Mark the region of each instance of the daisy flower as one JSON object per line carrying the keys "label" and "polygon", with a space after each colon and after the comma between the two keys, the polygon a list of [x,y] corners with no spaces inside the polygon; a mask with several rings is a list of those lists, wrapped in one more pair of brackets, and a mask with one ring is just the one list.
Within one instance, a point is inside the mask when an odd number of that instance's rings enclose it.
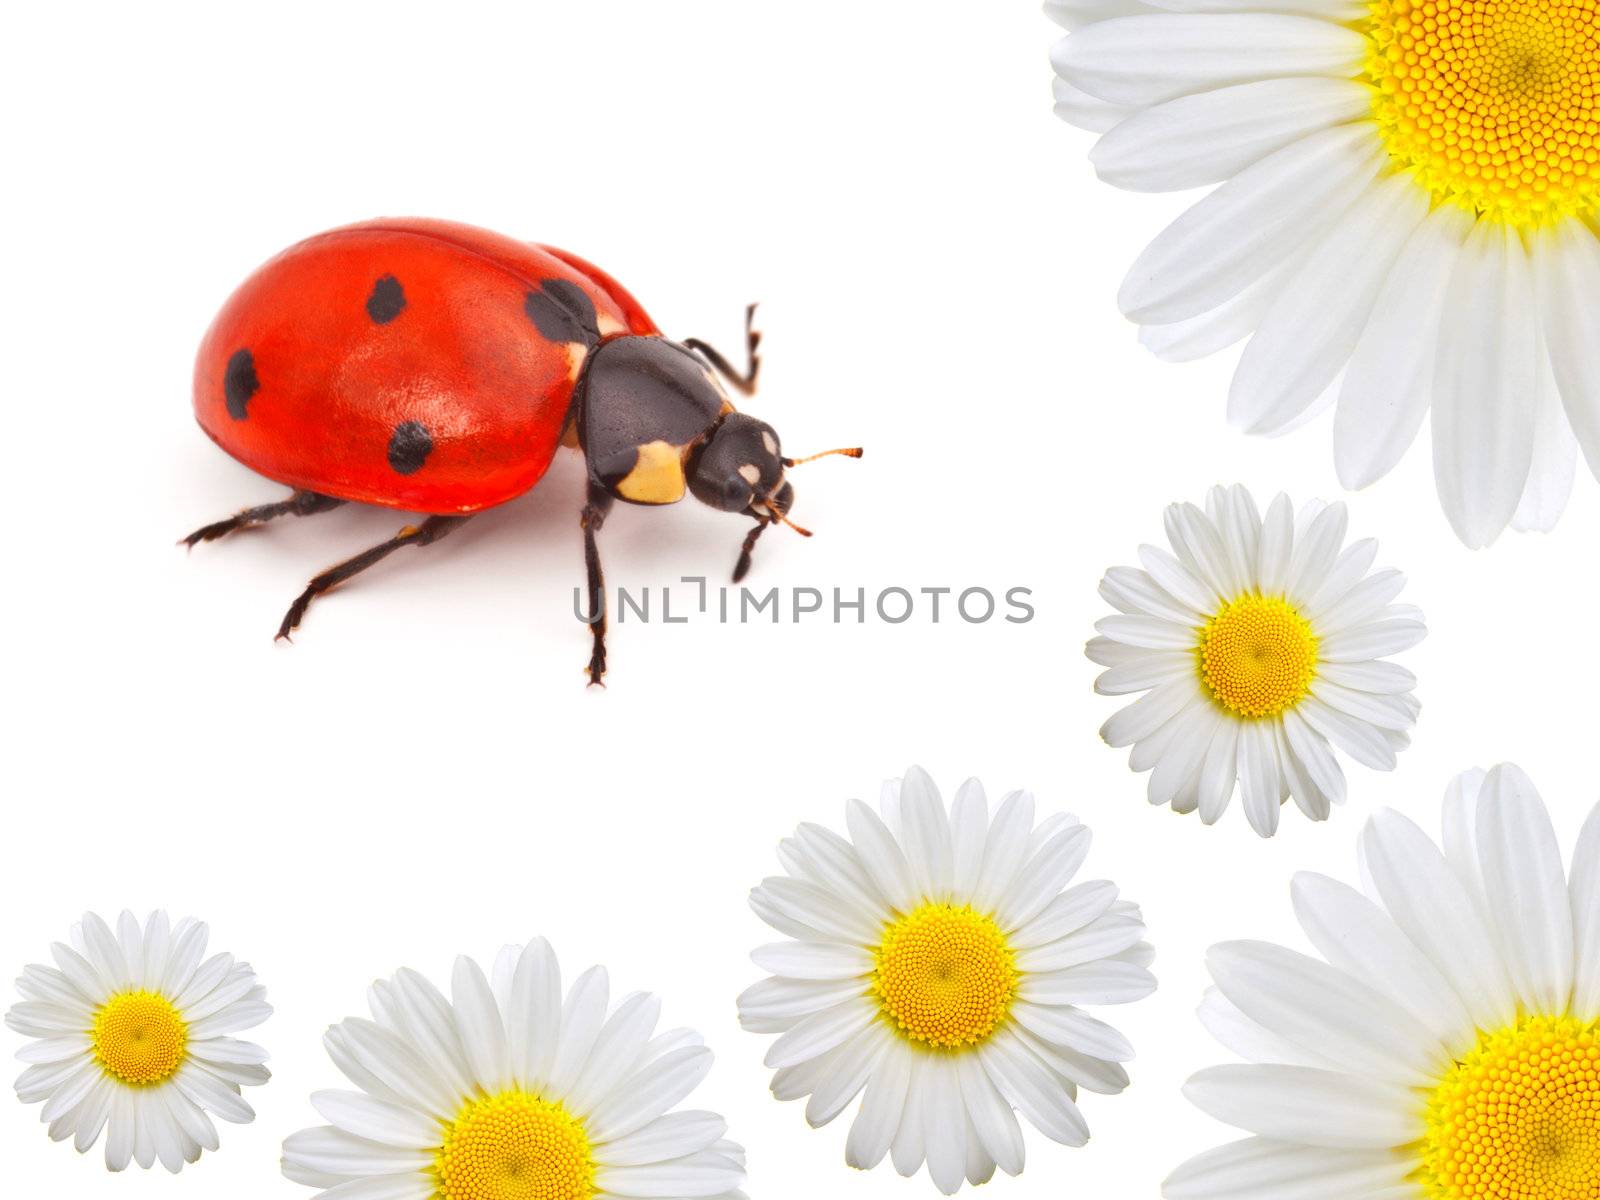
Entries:
{"label": "daisy flower", "polygon": [[1248,490],[1213,488],[1204,511],[1188,503],[1168,506],[1165,523],[1172,552],[1146,544],[1138,549],[1143,568],[1113,567],[1102,580],[1099,594],[1119,612],[1100,620],[1085,653],[1105,670],[1095,682],[1104,695],[1144,694],[1107,720],[1100,733],[1112,747],[1132,746],[1131,769],[1150,772],[1148,800],[1214,823],[1227,808],[1237,783],[1250,825],[1264,838],[1276,833],[1282,804],[1290,796],[1310,819],[1322,821],[1345,796],[1345,780],[1333,748],[1374,769],[1392,770],[1419,711],[1411,672],[1381,659],[1419,643],[1427,631],[1417,608],[1394,604],[1405,578],[1392,568],[1370,573],[1378,545],[1370,538],[1345,546],[1346,506],[1313,501],[1295,512],[1288,498],[1280,493],[1261,516]]}
{"label": "daisy flower", "polygon": [[1102,134],[1090,157],[1102,178],[1124,189],[1164,192],[1220,184],[1161,233],[1129,271],[1118,301],[1148,347],[1167,360],[1196,359],[1249,337],[1230,389],[1228,416],[1249,433],[1280,433],[1333,404],[1335,459],[1344,486],[1363,488],[1388,473],[1414,440],[1430,408],[1435,476],[1444,512],[1465,544],[1485,547],[1506,528],[1551,529],[1566,505],[1579,444],[1600,473],[1600,5],[1580,0],[1048,0],[1046,10],[1072,31],[1054,47],[1057,110],[1066,120]]}
{"label": "daisy flower", "polygon": [[328,1029],[324,1042],[333,1062],[358,1090],[321,1091],[310,1098],[329,1125],[297,1132],[284,1142],[283,1174],[332,1200],[612,1200],[617,1197],[743,1199],[744,1151],[724,1139],[725,1120],[704,1111],[670,1111],[696,1088],[710,1070],[712,1054],[698,1035],[685,1029],[655,1034],[661,1001],[648,993],[631,993],[611,1007],[607,971],[595,966],[577,976],[563,997],[560,965],[547,941],[503,949],[488,976],[470,957],[456,959],[449,999],[418,973],[406,969],[373,984],[368,998],[374,1019],[350,1018]]}
{"label": "daisy flower", "polygon": [[1297,918],[1321,959],[1260,942],[1215,946],[1208,961],[1215,984],[1201,1011],[1211,1032],[1248,1063],[1202,1070],[1186,1087],[1191,1100],[1209,1114],[1254,1136],[1188,1161],[1165,1184],[1166,1200],[1355,1200],[1366,1197],[1426,1200],[1589,1200],[1600,1195],[1600,808],[1588,818],[1567,878],[1551,817],[1527,776],[1513,765],[1459,776],[1445,798],[1443,850],[1407,818],[1388,810],[1372,819],[1360,841],[1364,894],[1321,875],[1301,874],[1292,885]]}
{"label": "daisy flower", "polygon": [[903,780],[886,784],[878,813],[858,800],[846,807],[848,839],[818,825],[802,825],[778,850],[786,875],[765,880],[750,894],[754,912],[789,939],[762,947],[751,956],[770,975],[739,997],[740,1022],[750,1032],[779,1035],[765,1058],[779,1100],[808,1098],[805,1113],[812,1126],[826,1125],[865,1091],[847,1139],[846,1160],[855,1169],[872,1169],[888,1154],[901,1175],[913,1176],[923,1164],[942,1193],[989,1180],[997,1166],[1013,1176],[1023,1169],[1024,1145],[1017,1110],[1047,1137],[1071,1147],[1085,1144],[1090,1132],[1075,1102],[1078,1089],[1113,1095],[1127,1087],[1132,1047],[1122,1035],[1077,1006],[1134,1002],[1155,990],[1140,912],[1104,880],[1066,887],[1089,853],[1090,831],[1067,814],[1051,816],[1035,826],[1033,797],[1024,791],[1008,794],[990,819],[984,791],[975,779],[960,787],[949,813],[927,773],[913,767]]}
{"label": "daisy flower", "polygon": [[266,1052],[259,1046],[227,1036],[263,1023],[272,1011],[249,965],[223,952],[206,958],[207,925],[187,918],[174,925],[158,910],[142,925],[126,910],[113,931],[103,919],[90,912],[70,932],[70,942],[50,946],[55,966],[29,965],[15,984],[23,997],[6,1015],[6,1026],[32,1040],[16,1056],[28,1066],[14,1086],[22,1103],[43,1105],[41,1116],[53,1141],[72,1139],[78,1152],[87,1152],[105,1131],[107,1168],[120,1172],[132,1161],[147,1169],[157,1161],[174,1174],[220,1144],[211,1117],[246,1124],[255,1118],[240,1089],[267,1083]]}

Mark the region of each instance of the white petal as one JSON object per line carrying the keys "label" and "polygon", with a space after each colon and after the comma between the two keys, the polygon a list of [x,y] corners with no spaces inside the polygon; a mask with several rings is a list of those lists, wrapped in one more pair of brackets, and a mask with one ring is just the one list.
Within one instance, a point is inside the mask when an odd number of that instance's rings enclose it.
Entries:
{"label": "white petal", "polygon": [[1514,515],[1529,475],[1535,422],[1527,404],[1538,384],[1538,321],[1529,260],[1515,228],[1484,219],[1469,236],[1455,265],[1442,324],[1435,380],[1433,414],[1434,466],[1439,496],[1455,532],[1468,547],[1481,548],[1493,542]]}
{"label": "white petal", "polygon": [[870,974],[875,964],[871,953],[864,948],[839,944],[789,941],[764,945],[750,955],[756,965],[773,974],[796,979],[819,980],[838,980],[855,978]]}
{"label": "white petal", "polygon": [[1102,137],[1089,156],[1101,178],[1115,186],[1142,191],[1180,190],[1221,182],[1268,154],[1325,127],[1371,115],[1371,101],[1368,88],[1351,79],[1287,78],[1267,80],[1184,96],[1136,113]]}
{"label": "white petal", "polygon": [[341,1183],[322,1191],[314,1200],[427,1200],[436,1194],[435,1182],[430,1175],[420,1172],[374,1176]]}
{"label": "white petal", "polygon": [[1035,804],[1033,794],[1025,791],[1015,791],[1004,798],[990,826],[986,839],[983,861],[978,874],[978,882],[973,894],[973,904],[981,911],[993,911],[1012,884],[1027,855],[1034,823]]}
{"label": "white petal", "polygon": [[1350,489],[1364,488],[1389,472],[1416,437],[1431,398],[1439,331],[1454,267],[1473,219],[1456,205],[1441,205],[1415,230],[1397,258],[1373,304],[1370,318],[1348,363],[1334,422],[1335,458],[1341,484]]}
{"label": "white petal", "polygon": [[830,1067],[813,1091],[805,1110],[807,1122],[814,1128],[819,1128],[829,1123],[843,1111],[877,1073],[882,1062],[895,1049],[895,1036],[881,1022],[862,1029],[829,1056]]}
{"label": "white petal", "polygon": [[1291,890],[1298,920],[1313,945],[1329,962],[1355,978],[1367,981],[1422,1023],[1434,1039],[1454,1055],[1461,1056],[1474,1044],[1476,1032],[1473,1020],[1446,979],[1376,904],[1345,884],[1315,873],[1297,874]]}
{"label": "white petal", "polygon": [[1200,1023],[1217,1042],[1236,1056],[1248,1062],[1293,1065],[1336,1069],[1339,1065],[1314,1049],[1303,1046],[1267,1028],[1245,1014],[1213,985],[1206,990],[1196,1011]]}
{"label": "white petal", "polygon": [[1600,1016],[1600,806],[1596,806],[1586,821],[1573,853],[1570,885],[1576,952],[1576,972],[1573,1003],[1573,1010],[1581,1020],[1591,1021]]}
{"label": "white petal", "polygon": [[1272,77],[1330,75],[1351,77],[1359,72],[1366,50],[1366,40],[1354,30],[1311,18],[1270,14],[1188,16],[1138,15],[1097,23],[1057,42],[1050,57],[1058,74],[1079,88],[1112,104],[1150,106],[1192,92]]}
{"label": "white petal", "polygon": [[762,881],[758,891],[782,912],[817,932],[817,938],[808,940],[828,940],[857,945],[871,945],[877,942],[878,922],[870,915],[852,908],[837,896],[806,880],[783,877],[770,877]]}
{"label": "white petal", "polygon": [[1125,747],[1149,737],[1189,705],[1197,693],[1197,685],[1192,671],[1152,690],[1138,700],[1114,713],[1101,727],[1100,736],[1111,747]]}
{"label": "white petal", "polygon": [[680,1200],[702,1197],[718,1197],[739,1187],[744,1179],[744,1171],[735,1163],[711,1151],[681,1159],[640,1166],[599,1168],[595,1175],[595,1185],[604,1195],[646,1198],[669,1198]]}
{"label": "white petal", "polygon": [[1014,930],[1035,918],[1064,888],[1084,862],[1092,841],[1090,831],[1083,825],[1074,825],[1061,830],[1033,855],[1004,892],[997,905],[996,918],[1003,930]]}
{"label": "white petal", "polygon": [[561,1006],[561,980],[559,964],[549,943],[543,938],[535,938],[525,948],[513,974],[510,1009],[507,1014],[508,1044],[513,1072],[525,1087],[538,1091],[547,1081],[559,1038]]}
{"label": "white petal", "polygon": [[1327,637],[1319,643],[1319,657],[1326,662],[1351,663],[1385,657],[1412,648],[1426,637],[1426,625],[1415,619],[1386,617]]}
{"label": "white petal", "polygon": [[1139,343],[1164,362],[1183,363],[1195,361],[1237,344],[1256,330],[1303,257],[1303,251],[1296,251],[1248,285],[1239,293],[1206,311],[1182,321],[1140,325]]}
{"label": "white petal", "polygon": [[1249,1018],[1300,1046],[1340,1063],[1352,1072],[1421,1087],[1435,1081],[1447,1056],[1444,1048],[1420,1022],[1364,982],[1314,958],[1264,942],[1229,942],[1211,948],[1206,964],[1222,993]]}
{"label": "white petal", "polygon": [[1408,177],[1395,175],[1374,183],[1318,242],[1283,289],[1244,352],[1232,383],[1228,409],[1231,422],[1250,433],[1279,433],[1319,399],[1347,363],[1371,315],[1374,302],[1397,255],[1428,210],[1428,195]]}
{"label": "white petal", "polygon": [[910,1076],[904,1095],[904,1100],[898,1126],[894,1132],[891,1147],[891,1159],[897,1172],[904,1177],[910,1177],[920,1168],[926,1156],[925,1141],[926,1080],[929,1076],[926,1057],[907,1054],[910,1061]]}
{"label": "white petal", "polygon": [[948,817],[936,785],[924,769],[914,766],[908,770],[902,783],[901,798],[902,827],[901,840],[914,881],[920,894],[927,897],[942,897],[948,894],[953,874],[953,851]]}
{"label": "white petal", "polygon": [[974,1130],[984,1149],[1007,1174],[1015,1176],[1023,1169],[1025,1154],[1022,1132],[1013,1110],[1001,1095],[975,1055],[968,1053],[955,1058],[956,1071],[966,1109],[972,1120]]}
{"label": "white petal", "polygon": [[1539,1013],[1565,1012],[1572,992],[1574,964],[1572,911],[1563,868],[1560,844],[1548,812],[1531,780],[1518,768],[1508,763],[1489,772],[1477,810],[1477,839],[1487,911],[1498,930],[1501,951],[1523,1007]]}
{"label": "white petal", "polygon": [[384,1101],[359,1092],[330,1090],[314,1092],[311,1097],[311,1104],[326,1121],[352,1136],[393,1146],[422,1150],[436,1147],[440,1139],[439,1123],[418,1110]]}
{"label": "white petal", "polygon": [[1029,1119],[1044,1135],[1064,1145],[1081,1146],[1088,1141],[1088,1127],[1077,1107],[1052,1071],[1008,1031],[1001,1030],[977,1049],[978,1060],[1002,1096]]}
{"label": "white petal", "polygon": [[1538,356],[1538,387],[1533,401],[1535,432],[1529,476],[1512,521],[1512,527],[1519,531],[1549,532],[1555,527],[1566,508],[1574,481],[1578,447],[1564,410],[1547,348],[1541,335]]}
{"label": "white petal", "polygon": [[947,1056],[929,1057],[924,1070],[926,1105],[924,1109],[926,1156],[930,1178],[941,1193],[948,1196],[959,1190],[965,1179],[967,1158],[965,1138],[967,1125],[960,1086],[956,1073],[954,1060]]}
{"label": "white petal", "polygon": [[1200,1109],[1218,1120],[1264,1137],[1331,1148],[1370,1149],[1398,1146],[1415,1139],[1422,1126],[1423,1103],[1411,1089],[1399,1084],[1314,1068],[1271,1064],[1223,1065],[1203,1070],[1190,1079],[1183,1092]]}
{"label": "white petal", "polygon": [[1163,1184],[1163,1200],[1354,1200],[1359,1197],[1399,1197],[1405,1195],[1403,1181],[1414,1168],[1413,1158],[1394,1150],[1335,1150],[1254,1138],[1210,1150],[1184,1163]]}
{"label": "white petal", "polygon": [[1553,372],[1571,427],[1581,443],[1592,472],[1600,477],[1600,344],[1594,318],[1600,307],[1600,240],[1583,220],[1571,219],[1532,236],[1542,331]]}
{"label": "white petal", "polygon": [[1242,727],[1242,722],[1224,716],[1219,722],[1203,763],[1198,787],[1198,811],[1203,824],[1214,824],[1226,809],[1232,797],[1237,776],[1237,756]]}
{"label": "white petal", "polygon": [[847,826],[853,843],[863,865],[879,891],[890,903],[902,912],[908,912],[915,908],[918,902],[914,880],[902,849],[880,816],[859,800],[853,800],[847,806]]}
{"label": "white petal", "polygon": [[1091,1005],[1128,1003],[1144,998],[1156,989],[1155,979],[1146,968],[1114,959],[1107,959],[1071,968],[1024,977],[1016,993],[1020,999],[1043,1005]]}
{"label": "white petal", "polygon": [[1027,972],[1040,972],[1064,969],[1115,955],[1139,943],[1144,935],[1145,928],[1141,920],[1134,916],[1117,913],[1108,913],[1078,931],[1062,938],[1031,949],[1018,948],[1017,961],[1019,968]]}
{"label": "white petal", "polygon": [[789,1031],[778,1038],[769,1049],[764,1061],[768,1067],[776,1069],[807,1061],[840,1045],[876,1019],[877,1007],[864,996],[855,998],[805,1018]]}
{"label": "white petal", "polygon": [[608,1098],[621,1081],[640,1066],[643,1054],[660,1017],[661,1002],[658,997],[644,993],[634,993],[621,1002],[608,1019],[586,1063],[567,1094],[565,1102],[573,1114],[583,1115]]}
{"label": "white petal", "polygon": [[745,1029],[754,1032],[784,1032],[805,1017],[832,1007],[862,993],[863,981],[855,978],[837,981],[805,981],[782,978],[770,978],[753,985],[738,997],[739,1018]]}
{"label": "white petal", "polygon": [[1053,112],[1060,119],[1074,126],[1093,133],[1103,133],[1113,128],[1128,116],[1130,110],[1121,106],[1112,105],[1079,89],[1063,79],[1057,77],[1052,80],[1053,100]]}
{"label": "white petal", "polygon": [[1481,1028],[1500,1028],[1516,1019],[1516,1001],[1491,936],[1480,921],[1477,905],[1438,849],[1414,823],[1398,813],[1384,809],[1373,817],[1361,836],[1362,863],[1383,904],[1396,924],[1445,976]]}
{"label": "white petal", "polygon": [[1140,0],[1045,0],[1044,13],[1059,25],[1070,30],[1075,30],[1096,22],[1112,18],[1151,12],[1151,7]]}
{"label": "white petal", "polygon": [[593,1112],[585,1123],[586,1131],[594,1142],[603,1143],[622,1138],[645,1126],[679,1103],[695,1089],[710,1071],[713,1056],[706,1047],[691,1046],[669,1052],[637,1071]]}
{"label": "white petal", "polygon": [[727,1128],[727,1123],[720,1115],[711,1112],[686,1110],[665,1115],[632,1133],[604,1144],[597,1157],[608,1166],[641,1165],[696,1153],[711,1146],[722,1138]]}
{"label": "white petal", "polygon": [[1376,770],[1393,770],[1397,762],[1395,752],[1379,729],[1366,721],[1346,714],[1309,695],[1302,700],[1296,710],[1314,730],[1338,748],[1364,765]]}
{"label": "white petal", "polygon": [[1070,1006],[1041,1006],[1019,1001],[1013,1005],[1012,1015],[1021,1027],[1042,1040],[1111,1062],[1129,1062],[1134,1056],[1134,1049],[1130,1041],[1112,1026]]}
{"label": "white petal", "polygon": [[1100,595],[1121,612],[1131,615],[1154,615],[1178,624],[1193,625],[1201,623],[1204,619],[1202,611],[1170,595],[1145,571],[1130,566],[1111,567],[1102,579],[1099,588]]}
{"label": "white petal", "polygon": [[[1341,126],[1308,137],[1257,162],[1188,210],[1153,241],[1130,269],[1118,299],[1123,312],[1137,323],[1169,323],[1191,319],[1227,301],[1330,226],[1368,185],[1380,166],[1376,142],[1367,126]],[[1195,18],[1208,23],[1219,18]]]}
{"label": "white petal", "polygon": [[1277,830],[1281,813],[1281,801],[1283,782],[1278,763],[1273,723],[1265,720],[1241,722],[1238,747],[1238,768],[1240,792],[1246,816],[1255,832],[1262,837],[1272,837]]}
{"label": "white petal", "polygon": [[913,1062],[910,1051],[896,1047],[886,1054],[879,1070],[867,1084],[865,1094],[848,1136],[846,1146],[846,1161],[853,1169],[866,1170],[876,1166],[888,1152],[900,1124]]}

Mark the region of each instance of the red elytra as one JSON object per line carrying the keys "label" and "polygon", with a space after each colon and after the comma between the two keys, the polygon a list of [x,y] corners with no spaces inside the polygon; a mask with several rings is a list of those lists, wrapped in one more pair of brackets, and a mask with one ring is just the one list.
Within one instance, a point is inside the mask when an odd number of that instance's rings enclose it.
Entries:
{"label": "red elytra", "polygon": [[613,501],[668,505],[688,493],[719,509],[752,517],[733,576],[742,579],[758,535],[772,523],[787,524],[794,494],[784,472],[801,460],[785,458],[773,427],[734,410],[722,381],[748,396],[756,389],[758,337],[747,309],[747,368],[741,372],[704,341],[667,341],[635,299],[605,272],[569,253],[464,225],[428,219],[384,219],[336,229],[300,242],[261,266],[227,301],[202,341],[194,374],[197,421],[217,444],[248,467],[295,490],[287,500],[260,505],[199,529],[184,540],[190,546],[285,515],[311,515],[350,501],[433,515],[315,577],[285,615],[279,637],[295,629],[312,599],[403,547],[436,542],[474,513],[519,496],[539,482],[563,441],[579,446],[588,464],[588,500],[582,512],[593,644],[588,674],[597,683],[606,668],[603,581],[595,538]]}
{"label": "red elytra", "polygon": [[[501,503],[529,490],[545,474],[560,442],[586,348],[544,337],[525,313],[525,296],[550,278],[569,280],[592,301],[601,335],[660,333],[638,302],[607,274],[572,255],[468,226],[434,219],[376,220],[333,230],[298,243],[261,266],[225,303],[202,342],[195,366],[194,403],[199,425],[228,453],[262,475],[296,488],[353,501],[424,513],[465,514]],[[424,427],[432,444],[424,469],[401,475],[387,461],[395,430],[409,421]],[[241,351],[248,352],[257,387],[233,389],[232,406],[225,383],[230,363]],[[373,319],[368,307],[387,279],[399,288],[401,308],[384,322]]]}

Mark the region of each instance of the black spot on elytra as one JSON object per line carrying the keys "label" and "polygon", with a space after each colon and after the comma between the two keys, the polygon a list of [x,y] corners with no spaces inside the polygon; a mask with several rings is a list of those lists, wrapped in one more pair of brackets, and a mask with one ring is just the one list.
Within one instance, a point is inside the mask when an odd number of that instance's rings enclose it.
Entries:
{"label": "black spot on elytra", "polygon": [[224,377],[224,392],[227,410],[234,420],[245,420],[248,415],[248,403],[259,390],[260,384],[251,350],[241,348],[233,353],[226,366]]}
{"label": "black spot on elytra", "polygon": [[366,303],[366,310],[371,319],[378,324],[386,324],[398,317],[406,305],[405,293],[398,279],[392,275],[385,275],[376,281]]}
{"label": "black spot on elytra", "polygon": [[600,341],[594,305],[581,288],[567,280],[551,279],[544,282],[539,290],[527,292],[524,311],[542,335],[555,342],[580,342],[591,347]]}
{"label": "black spot on elytra", "polygon": [[392,435],[387,452],[389,464],[397,472],[403,475],[411,475],[421,469],[434,447],[433,441],[426,427],[415,421],[406,421],[397,426]]}

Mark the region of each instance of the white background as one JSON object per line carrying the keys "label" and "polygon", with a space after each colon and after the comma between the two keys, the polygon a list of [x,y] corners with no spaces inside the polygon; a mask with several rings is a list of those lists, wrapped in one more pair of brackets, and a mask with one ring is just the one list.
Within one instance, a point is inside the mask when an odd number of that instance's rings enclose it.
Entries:
{"label": "white background", "polygon": [[[1596,487],[1584,477],[1560,532],[1467,553],[1436,510],[1425,445],[1390,480],[1351,500],[1353,534],[1379,536],[1434,631],[1405,661],[1423,677],[1417,742],[1391,777],[1352,767],[1352,804],[1321,827],[1290,811],[1275,842],[1258,842],[1235,809],[1217,829],[1145,807],[1142,782],[1095,734],[1112,704],[1094,696],[1081,646],[1098,614],[1097,576],[1160,534],[1162,505],[1222,481],[1335,497],[1327,420],[1277,443],[1244,439],[1222,417],[1228,362],[1168,368],[1143,353],[1112,302],[1125,265],[1179,203],[1099,186],[1083,157],[1091,139],[1052,118],[1046,53],[1057,31],[1030,5],[584,1],[578,4],[33,6],[11,16],[0,57],[6,256],[0,298],[6,494],[4,834],[0,966],[36,961],[84,907],[200,914],[271,988],[274,1083],[250,1094],[261,1115],[193,1169],[116,1178],[45,1138],[32,1110],[0,1105],[8,1195],[292,1197],[275,1170],[280,1137],[314,1120],[305,1095],[337,1080],[318,1043],[325,1024],[361,1010],[366,982],[405,963],[444,980],[453,956],[547,933],[571,969],[605,960],[619,987],[663,991],[669,1021],[702,1027],[720,1060],[698,1103],[723,1110],[751,1151],[753,1196],[929,1196],[931,1183],[843,1167],[844,1119],[820,1133],[766,1095],[762,1041],[736,1029],[733,997],[758,975],[744,954],[766,936],[743,900],[798,820],[839,821],[843,801],[918,760],[950,790],[969,773],[1079,813],[1099,834],[1089,868],[1144,904],[1163,987],[1151,1001],[1109,1014],[1142,1050],[1128,1094],[1084,1102],[1096,1137],[1082,1152],[1030,1137],[1028,1171],[995,1195],[1148,1197],[1176,1161],[1225,1135],[1180,1099],[1180,1080],[1218,1055],[1193,1019],[1206,944],[1233,936],[1293,937],[1285,884],[1299,867],[1351,876],[1358,824],[1378,804],[1397,804],[1436,829],[1437,798],[1454,770],[1511,757],[1540,781],[1569,840],[1592,797]],[[751,582],[765,586],[1034,588],[1032,624],[629,625],[615,631],[609,689],[583,688],[586,635],[569,611],[581,570],[578,463],[565,461],[537,490],[427,551],[408,551],[314,607],[295,646],[272,643],[278,617],[309,574],[397,529],[398,513],[345,510],[184,553],[172,541],[196,525],[281,492],[215,450],[190,419],[191,355],[215,308],[254,265],[299,237],[355,219],[403,213],[444,216],[571,248],[620,276],[672,336],[698,335],[737,352],[743,304],[762,299],[767,356],[759,403],[795,453],[859,440],[868,457],[804,468],[795,515],[818,536],[767,535]],[[744,524],[690,504],[663,511],[619,510],[603,536],[612,582],[635,588],[729,570]]]}

